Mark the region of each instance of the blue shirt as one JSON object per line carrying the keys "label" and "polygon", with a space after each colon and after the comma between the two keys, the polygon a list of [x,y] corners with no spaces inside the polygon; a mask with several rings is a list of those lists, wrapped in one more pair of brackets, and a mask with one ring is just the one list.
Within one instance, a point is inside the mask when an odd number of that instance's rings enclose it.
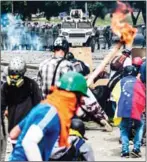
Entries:
{"label": "blue shirt", "polygon": [[48,161],[49,158],[54,145],[59,135],[60,131],[60,124],[59,117],[57,113],[57,110],[52,106],[48,104],[40,103],[32,109],[30,113],[19,123],[19,125],[22,131],[18,138],[17,142],[10,156],[9,161],[28,161],[28,160],[25,154],[22,144],[22,142],[27,132],[31,125],[35,125],[34,124],[40,127],[43,133],[43,137],[41,141],[38,144],[43,161]]}

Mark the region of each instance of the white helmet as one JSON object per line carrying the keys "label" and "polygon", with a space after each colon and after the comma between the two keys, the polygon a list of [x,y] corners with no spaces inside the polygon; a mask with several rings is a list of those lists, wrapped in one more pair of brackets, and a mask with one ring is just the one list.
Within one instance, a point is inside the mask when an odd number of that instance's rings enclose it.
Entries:
{"label": "white helmet", "polygon": [[25,74],[26,70],[26,63],[24,59],[20,57],[17,56],[17,57],[12,58],[12,59],[9,64],[8,69],[8,75],[18,74],[22,76]]}

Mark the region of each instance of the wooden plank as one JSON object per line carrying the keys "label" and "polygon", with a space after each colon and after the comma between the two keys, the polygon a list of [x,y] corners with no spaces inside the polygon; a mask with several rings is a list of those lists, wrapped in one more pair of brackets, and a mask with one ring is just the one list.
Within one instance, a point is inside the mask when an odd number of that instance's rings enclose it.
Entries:
{"label": "wooden plank", "polygon": [[90,68],[90,70],[92,73],[93,65],[91,52],[91,48],[89,47],[77,47],[75,48],[70,48],[69,51],[72,52],[76,59],[78,59],[88,64]]}
{"label": "wooden plank", "polygon": [[98,86],[104,86],[108,84],[109,80],[110,79],[100,79],[95,82],[95,83],[90,86],[90,88],[94,88],[93,89]]}

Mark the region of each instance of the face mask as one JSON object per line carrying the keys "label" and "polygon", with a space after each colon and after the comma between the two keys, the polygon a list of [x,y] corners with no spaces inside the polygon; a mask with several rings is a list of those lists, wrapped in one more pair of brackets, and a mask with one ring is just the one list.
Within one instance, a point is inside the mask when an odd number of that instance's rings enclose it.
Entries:
{"label": "face mask", "polygon": [[21,77],[14,77],[16,76],[12,77],[11,75],[9,76],[7,76],[7,81],[8,85],[15,86],[18,88],[22,86],[24,83],[24,79]]}

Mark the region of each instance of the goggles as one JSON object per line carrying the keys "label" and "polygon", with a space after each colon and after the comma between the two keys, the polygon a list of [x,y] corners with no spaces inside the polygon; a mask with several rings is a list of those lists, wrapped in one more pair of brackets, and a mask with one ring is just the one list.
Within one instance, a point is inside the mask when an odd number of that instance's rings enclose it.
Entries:
{"label": "goggles", "polygon": [[20,75],[9,75],[10,79],[19,79],[20,77]]}
{"label": "goggles", "polygon": [[7,80],[6,78],[8,85],[10,85],[18,87],[22,86],[24,82],[24,81],[23,77],[22,79],[20,75],[11,75],[7,76]]}

